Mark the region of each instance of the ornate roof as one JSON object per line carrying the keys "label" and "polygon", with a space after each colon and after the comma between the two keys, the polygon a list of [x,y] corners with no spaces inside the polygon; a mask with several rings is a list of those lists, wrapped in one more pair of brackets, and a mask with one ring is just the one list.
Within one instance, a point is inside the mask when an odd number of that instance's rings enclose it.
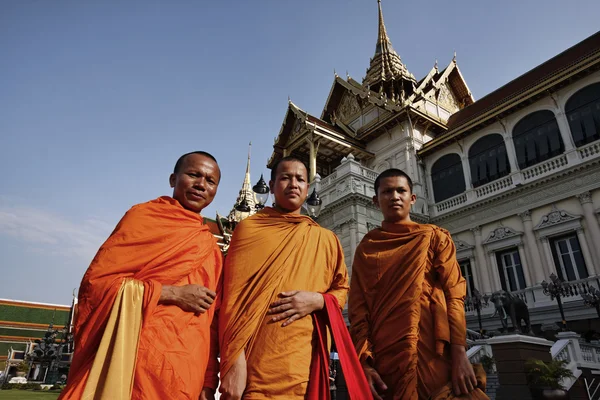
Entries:
{"label": "ornate roof", "polygon": [[[385,27],[381,5],[381,0],[378,0],[379,18],[378,38],[375,53],[371,61],[365,77],[363,80],[363,86],[368,87],[377,92],[382,91],[386,93],[392,98],[398,95],[402,98],[406,95],[405,93],[416,81],[415,77],[410,73],[402,62],[400,57],[393,48]],[[403,84],[402,80],[407,80],[411,82],[410,87]]]}

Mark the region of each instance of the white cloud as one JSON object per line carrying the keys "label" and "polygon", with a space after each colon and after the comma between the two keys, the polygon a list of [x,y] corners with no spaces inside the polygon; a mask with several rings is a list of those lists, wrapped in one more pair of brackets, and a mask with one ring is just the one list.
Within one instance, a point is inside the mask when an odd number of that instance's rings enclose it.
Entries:
{"label": "white cloud", "polygon": [[96,218],[90,217],[81,221],[70,220],[63,216],[41,209],[16,205],[12,205],[0,200],[0,235],[8,235],[30,245],[31,251],[37,251],[65,257],[78,259],[83,262],[89,263],[100,246],[106,239],[115,226]]}

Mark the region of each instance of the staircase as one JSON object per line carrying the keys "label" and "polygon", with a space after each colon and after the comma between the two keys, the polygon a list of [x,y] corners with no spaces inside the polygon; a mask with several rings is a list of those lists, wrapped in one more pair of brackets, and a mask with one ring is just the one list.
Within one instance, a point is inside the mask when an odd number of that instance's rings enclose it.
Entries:
{"label": "staircase", "polygon": [[490,399],[491,400],[495,400],[496,398],[496,393],[497,389],[500,385],[498,377],[498,375],[494,373],[494,374],[487,374],[486,394]]}

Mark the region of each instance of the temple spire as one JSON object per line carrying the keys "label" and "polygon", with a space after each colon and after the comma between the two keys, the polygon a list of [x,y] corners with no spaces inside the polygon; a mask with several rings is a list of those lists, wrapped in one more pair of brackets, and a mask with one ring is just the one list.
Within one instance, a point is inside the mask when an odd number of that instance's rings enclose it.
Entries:
{"label": "temple spire", "polygon": [[[363,80],[363,86],[368,87],[375,92],[384,91],[389,97],[393,91],[391,85],[400,85],[405,86],[403,80],[407,80],[416,83],[414,76],[407,70],[400,57],[393,48],[391,41],[388,36],[384,21],[381,0],[378,0],[378,11],[379,17],[378,36],[375,53],[371,61],[365,77]],[[405,92],[407,88],[398,88],[397,92]]]}
{"label": "temple spire", "polygon": [[251,141],[249,144],[247,162],[246,170],[244,180],[238,196],[234,205],[228,216],[229,219],[232,219],[238,222],[250,215],[253,215],[256,211],[255,204],[256,206],[255,196],[252,187],[250,173],[251,145]]}

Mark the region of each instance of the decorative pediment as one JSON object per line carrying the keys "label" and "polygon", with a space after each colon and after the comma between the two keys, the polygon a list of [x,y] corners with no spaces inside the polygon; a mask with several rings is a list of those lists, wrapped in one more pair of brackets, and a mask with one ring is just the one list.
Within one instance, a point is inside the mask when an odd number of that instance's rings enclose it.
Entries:
{"label": "decorative pediment", "polygon": [[518,232],[513,229],[508,227],[501,226],[491,231],[487,238],[483,243],[487,244],[510,238],[519,237],[524,234],[522,232]]}
{"label": "decorative pediment", "polygon": [[534,229],[538,230],[566,223],[573,221],[578,221],[582,217],[573,215],[564,210],[559,210],[553,204],[551,212],[543,216],[541,220],[538,224]]}
{"label": "decorative pediment", "polygon": [[440,88],[438,98],[438,104],[447,110],[451,112],[455,112],[460,109],[459,104],[453,92],[449,87],[447,83],[440,84]]}
{"label": "decorative pediment", "polygon": [[338,107],[336,111],[336,117],[342,121],[346,123],[353,117],[360,113],[361,109],[360,105],[355,95],[351,94],[350,92],[346,92],[343,96]]}
{"label": "decorative pediment", "polygon": [[474,248],[474,246],[467,243],[467,242],[457,239],[452,238],[455,245],[457,253],[458,252],[464,250],[469,250]]}

